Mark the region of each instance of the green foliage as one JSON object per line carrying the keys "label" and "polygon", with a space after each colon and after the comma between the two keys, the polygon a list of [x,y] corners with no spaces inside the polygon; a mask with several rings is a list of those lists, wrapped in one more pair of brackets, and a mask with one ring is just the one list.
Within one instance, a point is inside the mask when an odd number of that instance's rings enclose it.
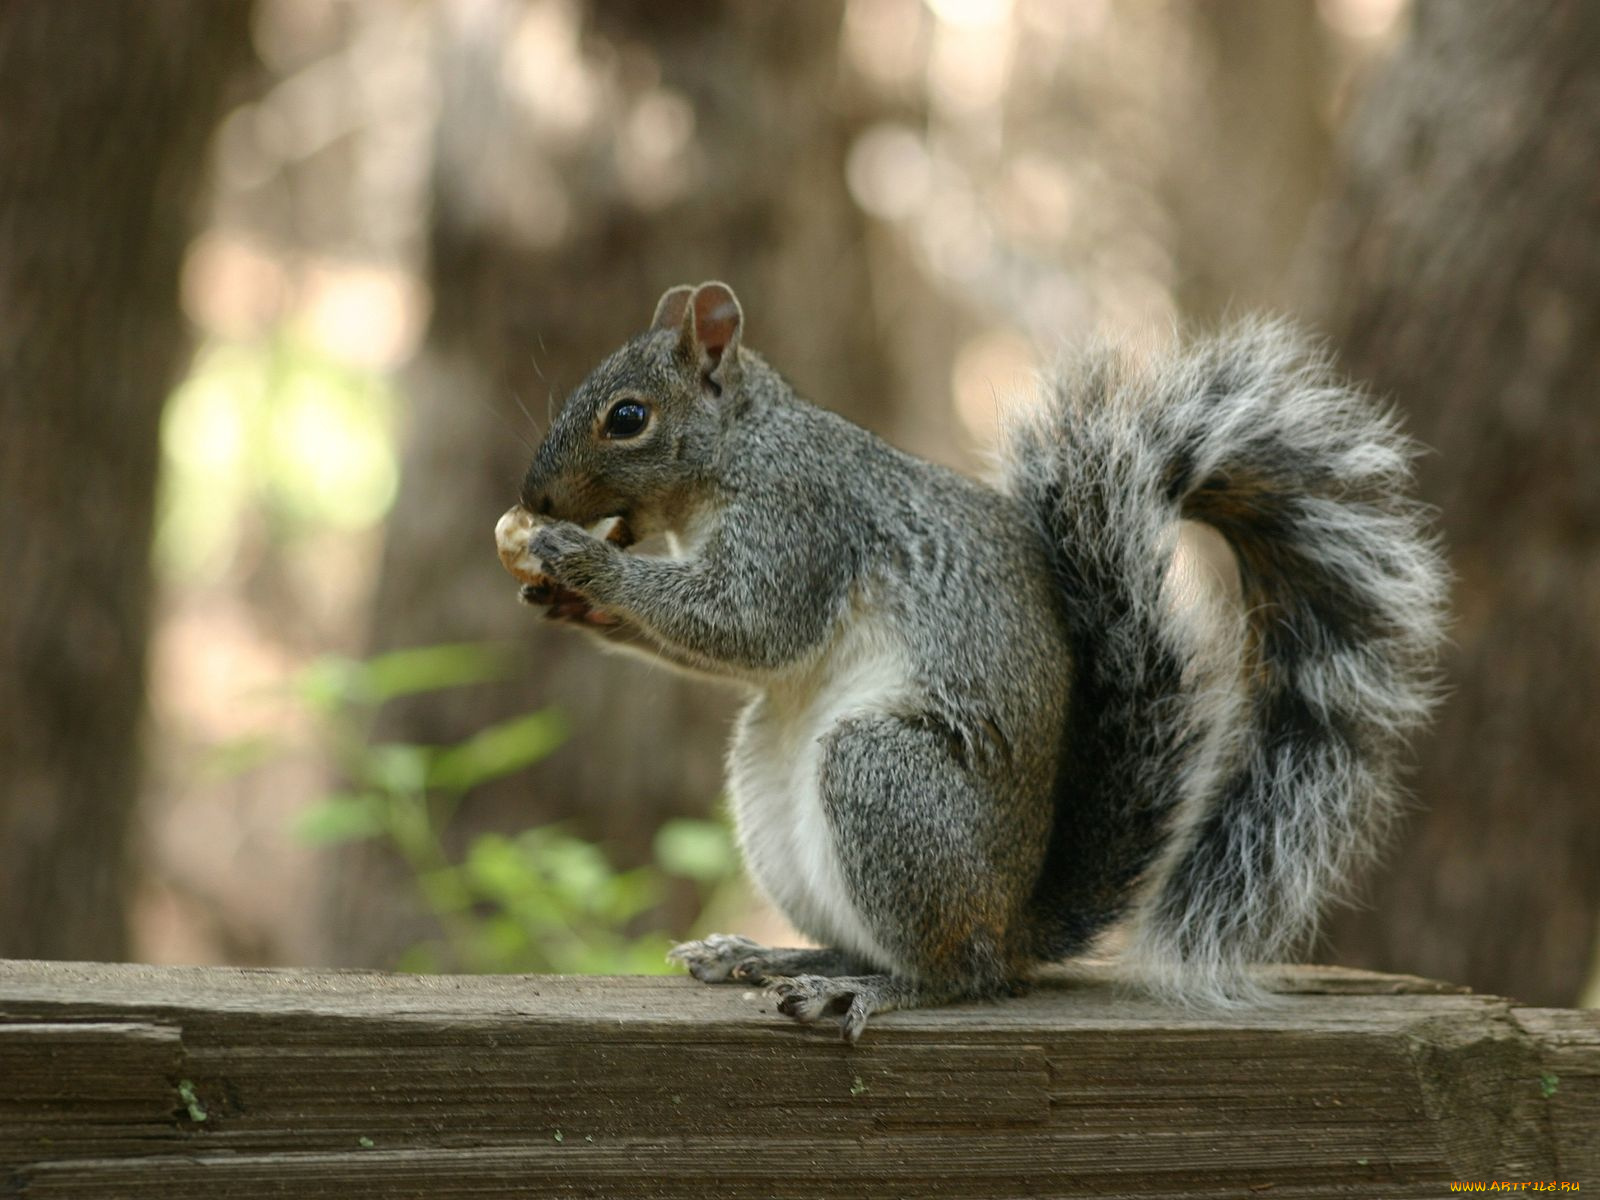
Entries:
{"label": "green foliage", "polygon": [[514,969],[584,972],[612,971],[659,972],[669,939],[655,933],[632,937],[623,931],[662,900],[664,875],[652,866],[617,872],[599,849],[556,827],[546,826],[513,837],[487,835],[476,839],[462,864],[429,883],[457,902],[470,902],[495,914],[478,925],[475,953],[480,960],[500,962]]}
{"label": "green foliage", "polygon": [[326,846],[378,837],[387,829],[388,813],[384,797],[376,793],[354,794],[336,793],[300,813],[294,823],[294,832],[308,844]]}
{"label": "green foliage", "polygon": [[426,766],[426,782],[430,787],[463,792],[471,788],[517,772],[541,760],[562,743],[567,735],[564,721],[555,710],[545,710],[518,717],[490,727],[457,745],[438,751]]}
{"label": "green foliage", "polygon": [[374,707],[392,699],[506,677],[512,660],[503,647],[492,644],[458,643],[404,649],[381,654],[364,661],[334,656],[323,656],[300,673],[295,685],[298,695],[311,708],[322,713],[354,715],[354,710]]}
{"label": "green foliage", "polygon": [[[397,965],[406,970],[536,971],[653,973],[662,971],[670,937],[648,930],[649,917],[673,887],[691,887],[704,908],[722,893],[737,870],[727,827],[716,821],[674,819],[657,830],[652,864],[619,871],[599,847],[554,824],[509,835],[480,834],[459,854],[450,853],[447,829],[462,799],[473,789],[522,770],[547,757],[569,733],[561,713],[548,709],[501,721],[452,746],[371,741],[373,724],[382,705],[392,699],[502,678],[514,661],[502,646],[461,643],[402,650],[363,660],[323,657],[300,673],[294,688],[343,780],[343,787],[298,815],[293,830],[306,843],[324,848],[366,840],[386,844],[409,865],[419,897],[442,929],[441,940],[411,948]],[[217,752],[217,769],[247,769],[275,749],[260,739],[244,739]]]}
{"label": "green foliage", "polygon": [[654,840],[654,853],[656,861],[665,871],[709,885],[715,885],[731,877],[737,870],[736,854],[726,826],[720,822],[678,818],[665,822],[658,831]]}

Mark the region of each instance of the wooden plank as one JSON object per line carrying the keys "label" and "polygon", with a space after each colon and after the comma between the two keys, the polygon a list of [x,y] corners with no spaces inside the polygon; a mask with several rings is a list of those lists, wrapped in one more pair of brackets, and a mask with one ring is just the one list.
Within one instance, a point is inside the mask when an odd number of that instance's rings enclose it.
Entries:
{"label": "wooden plank", "polygon": [[[1559,1179],[1596,1168],[1578,1141],[1594,1129],[1600,1014],[1529,1010],[1427,981],[1318,968],[1278,970],[1275,1005],[1243,1014],[1181,1012],[1123,993],[1092,969],[1056,973],[1017,1001],[882,1015],[856,1047],[780,1019],[764,992],[670,978],[459,977],[0,962],[0,1078],[30,1081],[0,1108],[0,1195],[81,1197],[204,1196],[988,1196],[1440,1196],[1458,1179]],[[186,1080],[206,1117],[196,1122],[177,1092]],[[71,1136],[45,1145],[36,1130],[51,1121]],[[1562,1082],[1553,1099],[1542,1094],[1541,1077],[1559,1070]]]}
{"label": "wooden plank", "polygon": [[1541,1097],[1548,1106],[1556,1152],[1558,1176],[1590,1182],[1600,1191],[1600,1012],[1525,1008],[1514,1011],[1519,1024],[1538,1042],[1542,1052],[1539,1084]]}
{"label": "wooden plank", "polygon": [[175,1082],[181,1055],[180,1032],[176,1025],[139,1022],[90,1022],[72,1023],[0,1022],[0,1167],[38,1156],[52,1157],[63,1153],[148,1152],[158,1144],[176,1142],[173,1116],[181,1105]]}

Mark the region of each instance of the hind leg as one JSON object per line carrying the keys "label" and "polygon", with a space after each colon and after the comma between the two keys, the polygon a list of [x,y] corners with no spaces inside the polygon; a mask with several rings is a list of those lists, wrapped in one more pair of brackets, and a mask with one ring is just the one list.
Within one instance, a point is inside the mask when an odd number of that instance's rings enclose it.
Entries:
{"label": "hind leg", "polygon": [[978,760],[935,723],[883,716],[842,721],[824,740],[819,788],[849,900],[896,966],[892,971],[838,976],[811,972],[771,981],[782,1012],[804,1023],[837,1016],[844,1037],[855,1041],[872,1013],[1003,995],[1015,990],[1023,968],[1014,933],[1038,873],[1049,825],[1048,793],[1030,796],[1013,765]]}

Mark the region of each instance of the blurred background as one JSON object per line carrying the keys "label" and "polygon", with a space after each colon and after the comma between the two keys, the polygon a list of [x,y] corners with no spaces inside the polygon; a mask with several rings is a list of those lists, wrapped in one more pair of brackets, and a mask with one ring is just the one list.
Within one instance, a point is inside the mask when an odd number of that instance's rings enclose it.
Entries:
{"label": "blurred background", "polygon": [[600,356],[643,326],[665,287],[719,276],[739,289],[751,339],[806,393],[918,453],[968,470],[982,467],[998,417],[1062,340],[1096,332],[1158,340],[1258,307],[1288,312],[1330,339],[1348,371],[1394,401],[1432,452],[1421,466],[1457,575],[1448,704],[1418,753],[1413,813],[1357,906],[1331,916],[1319,958],[1446,978],[1542,1004],[1600,1003],[1600,4],[1576,0],[679,0],[151,0],[55,5],[0,2],[0,956],[483,970],[656,970],[668,941],[708,927],[787,937],[744,889],[720,814],[720,749],[736,699],[541,628],[492,554],[491,532],[551,411]]}

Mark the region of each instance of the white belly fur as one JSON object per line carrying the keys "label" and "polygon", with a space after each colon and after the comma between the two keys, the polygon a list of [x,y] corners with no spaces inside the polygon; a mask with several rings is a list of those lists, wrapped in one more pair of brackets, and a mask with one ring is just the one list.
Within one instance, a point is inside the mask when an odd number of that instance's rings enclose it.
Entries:
{"label": "white belly fur", "polygon": [[746,708],[737,725],[729,755],[729,785],[738,838],[749,874],[764,894],[801,932],[828,945],[853,952],[893,970],[899,965],[875,936],[849,892],[819,792],[821,740],[843,719],[871,714],[902,703],[915,691],[903,652],[893,639],[873,629],[870,621],[847,632],[801,676],[772,683]]}

